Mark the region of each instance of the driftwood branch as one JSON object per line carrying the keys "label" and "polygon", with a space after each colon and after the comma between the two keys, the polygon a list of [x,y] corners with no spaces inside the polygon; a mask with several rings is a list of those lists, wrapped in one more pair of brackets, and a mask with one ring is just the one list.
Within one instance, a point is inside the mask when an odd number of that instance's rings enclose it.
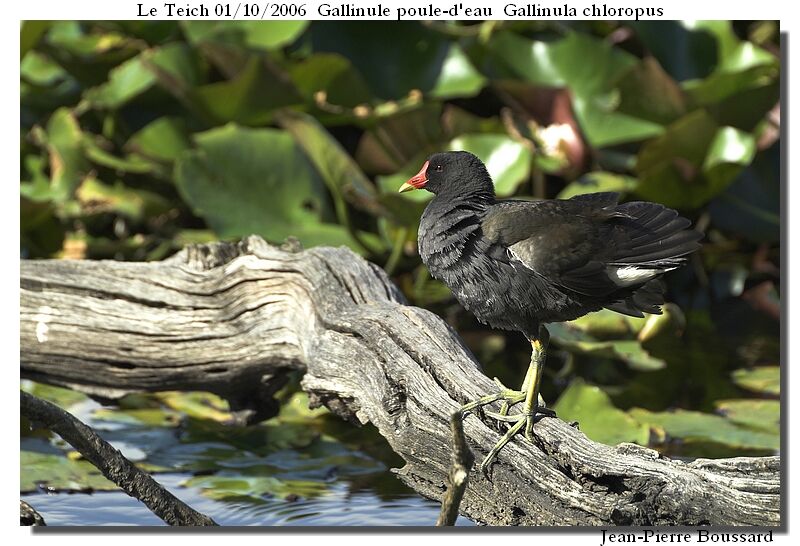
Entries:
{"label": "driftwood branch", "polygon": [[[283,251],[254,236],[239,243],[192,247],[161,263],[125,263],[109,261],[23,261],[21,267],[21,362],[23,377],[70,387],[98,396],[112,398],[134,390],[203,389],[223,395],[249,419],[271,413],[271,395],[289,371],[304,371],[302,386],[314,402],[355,423],[372,423],[406,462],[398,477],[425,497],[441,500],[445,492],[452,451],[450,416],[459,406],[495,389],[454,331],[433,313],[409,306],[382,270],[345,249],[317,248],[302,252]],[[776,525],[780,523],[780,461],[778,457],[697,460],[688,464],[662,457],[653,450],[629,444],[612,447],[590,441],[581,432],[558,419],[548,418],[536,423],[537,445],[517,437],[500,454],[490,480],[472,471],[461,505],[461,513],[481,522],[496,525],[657,525],[661,524]],[[464,421],[464,434],[480,460],[497,441],[499,431],[472,414]]]}
{"label": "driftwood branch", "polygon": [[436,526],[454,526],[457,519],[461,502],[467,485],[470,472],[475,460],[474,455],[468,445],[463,428],[463,414],[460,410],[451,414],[451,427],[453,442],[453,452],[451,458],[451,467],[448,475],[447,488],[442,498],[440,514],[436,522]]}
{"label": "driftwood branch", "polygon": [[144,503],[153,513],[169,525],[192,526],[216,526],[212,519],[196,511],[178,499],[157,482],[148,474],[139,469],[126,458],[119,451],[97,435],[93,429],[56,405],[21,391],[20,396],[20,405],[21,413],[33,422],[44,426],[57,434],[76,449],[85,458],[101,471],[104,476],[117,485],[129,495]]}

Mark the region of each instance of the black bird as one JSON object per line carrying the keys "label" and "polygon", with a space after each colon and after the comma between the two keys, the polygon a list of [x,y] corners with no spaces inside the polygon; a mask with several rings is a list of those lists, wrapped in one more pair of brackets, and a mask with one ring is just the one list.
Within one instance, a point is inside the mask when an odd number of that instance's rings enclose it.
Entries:
{"label": "black bird", "polygon": [[[531,343],[532,354],[529,368],[520,391],[510,390],[498,382],[501,391],[461,407],[462,414],[497,401],[502,401],[501,412],[485,414],[513,424],[480,465],[485,473],[502,447],[523,428],[530,441],[536,413],[554,415],[538,394],[549,334],[543,323],[568,321],[604,308],[640,318],[645,313],[660,314],[664,298],[659,276],[684,264],[686,256],[699,248],[700,233],[688,229],[691,222],[661,204],[637,201],[618,204],[618,193],[595,193],[576,196],[568,200],[496,200],[493,183],[482,161],[471,153],[460,151],[433,154],[417,174],[400,187],[400,192],[423,188],[435,194],[421,217],[418,241],[420,255],[432,276],[444,282],[462,305],[484,323],[496,328],[522,332]],[[524,401],[523,413],[508,415],[509,407]]]}

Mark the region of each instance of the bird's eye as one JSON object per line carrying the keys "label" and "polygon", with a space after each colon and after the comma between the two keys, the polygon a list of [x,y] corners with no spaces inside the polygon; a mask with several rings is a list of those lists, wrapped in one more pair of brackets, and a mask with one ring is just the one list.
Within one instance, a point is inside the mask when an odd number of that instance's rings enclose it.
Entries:
{"label": "bird's eye", "polygon": [[443,171],[443,167],[440,163],[439,165],[435,165],[433,170],[436,172],[441,172]]}

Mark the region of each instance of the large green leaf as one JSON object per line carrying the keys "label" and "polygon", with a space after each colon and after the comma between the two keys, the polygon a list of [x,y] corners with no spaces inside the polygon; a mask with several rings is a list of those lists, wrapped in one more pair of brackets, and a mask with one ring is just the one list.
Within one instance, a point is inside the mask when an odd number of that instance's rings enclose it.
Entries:
{"label": "large green leaf", "polygon": [[780,146],[776,144],[767,151],[757,154],[752,165],[745,169],[727,189],[709,204],[709,212],[713,225],[756,242],[777,242],[780,238],[781,219],[780,214],[781,203],[780,164],[779,154]]}
{"label": "large green leaf", "polygon": [[344,227],[323,223],[322,218],[331,215],[322,191],[323,183],[288,133],[272,129],[247,129],[231,124],[196,135],[197,148],[183,153],[176,164],[175,181],[184,199],[199,216],[203,217],[219,236],[226,238],[242,237],[255,232],[270,240],[279,242],[290,236],[295,236],[306,246],[321,244],[337,245],[354,243]]}
{"label": "large green leaf", "polygon": [[426,157],[432,153],[445,149],[450,134],[447,126],[443,122],[442,106],[437,103],[426,103],[418,107],[400,112],[383,118],[371,125],[361,138],[355,155],[358,162],[367,172],[382,173],[396,172],[401,169],[412,168],[408,162],[417,163],[414,173],[416,173]]}
{"label": "large green leaf", "polygon": [[157,48],[147,50],[112,69],[108,75],[108,81],[87,91],[85,97],[93,107],[115,109],[120,108],[149,89],[157,82],[174,94],[183,94],[186,89],[198,83],[200,76],[195,55],[185,44],[174,43]]}
{"label": "large green leaf", "polygon": [[443,63],[440,73],[430,93],[433,96],[444,99],[448,98],[469,97],[476,95],[485,85],[487,80],[476,70],[462,50],[457,44],[452,44]]}
{"label": "large green leaf", "polygon": [[279,124],[291,134],[297,145],[301,148],[323,180],[337,202],[337,208],[340,212],[340,221],[347,222],[346,201],[361,209],[369,211],[377,215],[382,211],[377,200],[377,193],[373,185],[353,159],[323,126],[311,116],[298,112],[287,110],[279,113],[276,117]]}
{"label": "large green leaf", "polygon": [[318,53],[291,65],[288,69],[293,81],[298,89],[307,100],[313,100],[316,94],[321,91],[325,93],[325,100],[332,105],[350,107],[369,102],[373,96],[361,75],[347,58],[335,53]]}
{"label": "large green leaf", "polygon": [[661,124],[667,124],[673,121],[685,113],[687,108],[686,99],[683,92],[676,82],[668,75],[653,57],[647,57],[630,69],[618,82],[620,97],[619,111],[638,118]]}
{"label": "large green leaf", "polygon": [[119,65],[110,71],[108,82],[86,92],[85,97],[95,108],[118,108],[148,89],[156,82],[156,76],[145,64],[141,56],[137,56]]}
{"label": "large green leaf", "polygon": [[616,83],[637,64],[638,60],[632,55],[604,41],[579,32],[574,32],[554,42],[533,41],[510,32],[504,31],[497,34],[487,46],[493,54],[494,62],[507,67],[512,73],[528,82],[547,87],[565,87],[570,89],[576,116],[589,141],[596,147],[639,140],[660,134],[663,130],[660,124],[628,115],[619,111],[619,92],[615,87]]}
{"label": "large green leaf", "polygon": [[140,221],[147,217],[151,217],[164,212],[170,208],[170,202],[158,194],[144,190],[126,187],[119,181],[113,185],[108,185],[91,176],[84,179],[76,191],[76,197],[82,205],[84,214],[94,214],[108,212],[113,212]]}
{"label": "large green leaf", "polygon": [[747,165],[751,162],[755,154],[755,140],[752,135],[731,127],[720,127],[711,142],[702,167],[705,172],[711,172],[716,168],[726,164]]}
{"label": "large green leaf", "polygon": [[637,32],[638,37],[645,45],[651,54],[655,56],[666,71],[679,81],[706,77],[712,72],[717,60],[718,52],[717,40],[714,33],[700,25],[696,26],[682,21],[637,21],[629,23]]}
{"label": "large green leaf", "polygon": [[308,25],[308,21],[298,20],[282,20],[262,21],[254,20],[225,21],[181,21],[183,31],[192,43],[218,42],[269,50],[275,49],[289,44],[299,37]]}
{"label": "large green leaf", "polygon": [[49,187],[44,187],[41,180],[37,183],[23,183],[21,187],[21,194],[35,200],[51,199],[62,203],[72,197],[74,191],[87,171],[88,166],[83,154],[83,134],[74,113],[70,109],[60,108],[53,113],[48,122],[45,130],[36,132],[37,137],[47,150],[49,156],[50,178]]}
{"label": "large green leaf", "polygon": [[85,27],[79,21],[59,21],[53,23],[47,37],[50,44],[76,55],[89,56],[94,56],[126,45],[128,41],[123,34],[116,32],[87,32]]}
{"label": "large green leaf", "polygon": [[262,125],[269,121],[274,109],[301,103],[301,96],[291,83],[285,81],[276,74],[274,69],[265,64],[262,59],[255,55],[250,57],[242,71],[234,78],[230,80],[197,87],[191,93],[194,103],[213,119],[219,122],[233,122],[250,125]]}
{"label": "large green leaf", "polygon": [[679,119],[668,127],[664,135],[645,144],[639,152],[637,167],[640,177],[637,192],[644,198],[675,207],[696,207],[705,203],[724,190],[753,158],[755,151],[754,136],[731,127],[719,127],[714,119],[704,110],[700,109]]}
{"label": "large green leaf", "polygon": [[77,81],[62,67],[49,56],[43,54],[33,49],[23,58],[20,67],[20,100],[22,112],[23,127],[26,123],[27,111],[35,109],[45,111],[52,111],[61,106],[73,104],[77,101],[80,93],[80,87]]}
{"label": "large green leaf", "polygon": [[631,442],[647,445],[649,438],[649,431],[647,426],[640,423],[623,411],[614,407],[608,395],[597,386],[587,385],[581,380],[574,380],[557,401],[554,408],[560,418],[569,421],[578,421],[581,430],[591,439],[606,444],[613,445],[623,442]]}
{"label": "large green leaf", "polygon": [[34,47],[44,33],[49,27],[51,23],[48,21],[43,21],[35,20],[33,21],[23,21],[21,25],[20,34],[20,60],[24,59],[28,51]]}
{"label": "large green leaf", "polygon": [[[437,85],[447,87],[442,80],[442,71],[451,49],[450,42],[439,33],[428,29],[416,21],[391,22],[387,21],[373,21],[368,24],[354,21],[314,21],[309,29],[313,51],[336,53],[348,58],[363,77],[376,97],[384,99],[399,99],[415,89],[425,92],[435,89]],[[473,85],[473,77],[468,77],[467,90]],[[463,88],[464,80],[457,84]]]}
{"label": "large green leaf", "polygon": [[601,171],[596,171],[585,174],[577,180],[569,184],[558,194],[557,198],[562,199],[568,199],[574,196],[588,193],[601,192],[612,192],[627,193],[635,190],[639,181],[635,178],[614,173]]}
{"label": "large green leaf", "polygon": [[125,145],[126,150],[154,159],[164,161],[175,161],[180,154],[190,146],[190,142],[185,121],[181,117],[162,116],[147,125],[132,136]]}
{"label": "large green leaf", "polygon": [[153,172],[155,166],[152,162],[140,156],[134,155],[123,157],[116,155],[111,151],[112,145],[106,140],[96,135],[84,134],[83,145],[85,157],[92,162],[98,165],[110,168],[119,173],[123,173],[127,172],[141,174]]}

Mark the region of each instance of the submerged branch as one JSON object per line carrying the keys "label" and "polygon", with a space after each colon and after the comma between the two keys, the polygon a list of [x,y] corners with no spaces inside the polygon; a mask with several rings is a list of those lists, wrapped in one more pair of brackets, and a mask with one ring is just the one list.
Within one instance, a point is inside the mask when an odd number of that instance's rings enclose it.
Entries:
{"label": "submerged branch", "polygon": [[70,414],[57,406],[20,390],[20,401],[21,413],[33,422],[40,424],[57,434],[76,449],[85,458],[101,471],[106,478],[113,482],[129,495],[141,501],[157,516],[170,525],[193,526],[216,526],[212,519],[196,511],[178,499],[157,482],[152,477],[135,466],[116,449],[96,434],[92,429]]}

